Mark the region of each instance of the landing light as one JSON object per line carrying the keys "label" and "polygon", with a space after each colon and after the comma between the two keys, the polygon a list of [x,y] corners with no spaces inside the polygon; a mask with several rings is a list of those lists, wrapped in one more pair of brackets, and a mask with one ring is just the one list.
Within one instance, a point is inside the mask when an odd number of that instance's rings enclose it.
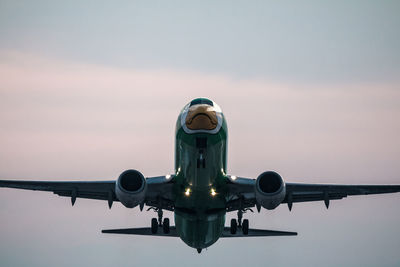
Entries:
{"label": "landing light", "polygon": [[191,191],[190,188],[187,188],[185,191],[185,196],[190,196]]}
{"label": "landing light", "polygon": [[237,178],[236,176],[231,176],[231,180],[235,181]]}
{"label": "landing light", "polygon": [[168,174],[169,175],[167,175],[164,177],[168,180],[171,179],[172,176]]}
{"label": "landing light", "polygon": [[211,196],[215,196],[217,194],[214,188],[211,188]]}

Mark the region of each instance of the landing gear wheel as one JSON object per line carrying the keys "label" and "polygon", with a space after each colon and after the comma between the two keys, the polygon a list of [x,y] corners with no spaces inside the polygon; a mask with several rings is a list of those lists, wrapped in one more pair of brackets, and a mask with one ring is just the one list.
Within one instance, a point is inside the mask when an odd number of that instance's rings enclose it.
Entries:
{"label": "landing gear wheel", "polygon": [[249,227],[249,223],[248,219],[244,219],[242,223],[242,231],[244,235],[248,235]]}
{"label": "landing gear wheel", "polygon": [[151,223],[151,232],[154,234],[156,234],[158,230],[158,223],[157,218],[152,218]]}
{"label": "landing gear wheel", "polygon": [[238,227],[236,219],[231,219],[230,229],[230,233],[232,234],[236,234],[237,230],[237,225]]}
{"label": "landing gear wheel", "polygon": [[164,218],[163,223],[163,233],[165,234],[169,234],[170,230],[170,223],[169,218]]}

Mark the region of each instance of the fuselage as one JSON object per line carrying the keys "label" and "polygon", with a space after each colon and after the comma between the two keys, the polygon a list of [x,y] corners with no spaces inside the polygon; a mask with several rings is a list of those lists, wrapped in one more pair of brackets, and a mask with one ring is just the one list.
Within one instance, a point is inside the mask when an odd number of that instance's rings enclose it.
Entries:
{"label": "fuselage", "polygon": [[221,109],[213,102],[207,99],[201,98],[192,101],[184,107],[178,118],[176,126],[175,155],[175,183],[174,187],[175,205],[175,225],[180,238],[189,246],[199,249],[208,247],[217,241],[224,229],[226,209],[226,184],[227,178],[226,174],[227,158],[227,125]]}

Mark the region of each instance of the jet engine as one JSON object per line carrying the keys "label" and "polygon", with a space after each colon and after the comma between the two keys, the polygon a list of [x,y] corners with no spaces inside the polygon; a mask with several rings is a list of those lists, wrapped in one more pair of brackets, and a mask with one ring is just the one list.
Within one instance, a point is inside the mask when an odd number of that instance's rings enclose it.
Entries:
{"label": "jet engine", "polygon": [[271,171],[267,171],[269,172],[265,172],[258,176],[256,183],[255,194],[257,203],[264,208],[271,210],[276,208],[284,199],[286,194],[286,190],[285,183],[281,176],[275,172]]}
{"label": "jet engine", "polygon": [[147,189],[145,177],[139,171],[135,170],[126,170],[121,174],[117,180],[116,184],[115,193],[116,191],[116,196],[123,205],[128,208],[133,208],[143,202],[145,198],[146,189]]}

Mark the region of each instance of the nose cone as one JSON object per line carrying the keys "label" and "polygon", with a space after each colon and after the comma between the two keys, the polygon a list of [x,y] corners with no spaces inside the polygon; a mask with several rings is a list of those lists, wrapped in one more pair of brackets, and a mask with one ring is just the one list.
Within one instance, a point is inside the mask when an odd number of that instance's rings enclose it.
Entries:
{"label": "nose cone", "polygon": [[218,122],[217,115],[215,110],[212,106],[205,104],[196,104],[198,105],[191,106],[186,117],[185,123],[187,128],[191,130],[212,130],[217,128]]}
{"label": "nose cone", "polygon": [[213,134],[217,134],[221,129],[225,123],[223,114],[221,108],[214,102],[208,99],[204,98],[198,98],[193,100],[184,107],[180,114],[178,118],[177,130],[182,128],[185,133],[190,134],[202,133]]}

